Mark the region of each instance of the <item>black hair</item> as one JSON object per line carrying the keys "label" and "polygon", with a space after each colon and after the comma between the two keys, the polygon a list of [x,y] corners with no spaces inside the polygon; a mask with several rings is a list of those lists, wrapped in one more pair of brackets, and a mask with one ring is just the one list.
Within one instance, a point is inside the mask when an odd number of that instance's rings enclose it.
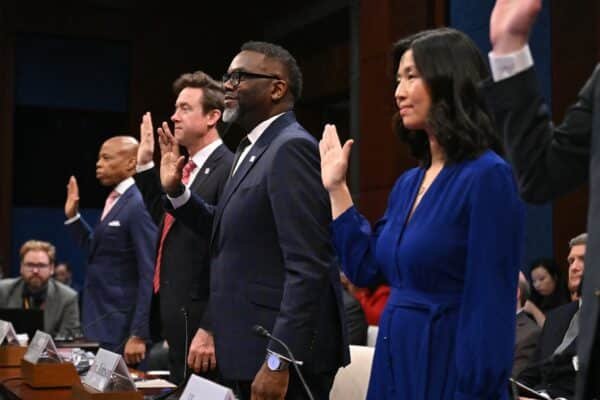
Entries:
{"label": "black hair", "polygon": [[288,78],[288,86],[295,102],[299,100],[302,92],[303,80],[301,71],[296,60],[289,51],[278,45],[266,42],[256,41],[250,41],[243,44],[240,51],[253,51],[264,55],[269,58],[276,60],[282,64],[286,70]]}
{"label": "black hair", "polygon": [[529,265],[529,275],[531,279],[533,270],[540,267],[545,269],[555,282],[555,288],[554,292],[547,296],[542,296],[532,284],[531,299],[542,311],[546,311],[567,303],[569,300],[569,295],[566,283],[562,276],[562,274],[558,265],[554,259],[545,257],[534,259]]}
{"label": "black hair", "polygon": [[[427,124],[431,127],[434,135],[445,152],[446,160],[450,162],[457,162],[470,158],[474,158],[489,148],[502,156],[504,152],[501,139],[495,129],[492,116],[479,89],[479,83],[489,77],[489,71],[479,51],[473,41],[464,34],[452,28],[442,28],[420,32],[402,39],[393,45],[393,63],[396,71],[403,55],[407,50],[412,50],[415,64],[428,90],[431,100]],[[400,115],[396,113],[393,120],[394,127],[401,140],[408,143],[412,154],[424,165],[430,165],[431,157],[427,134],[422,130],[410,130],[404,127]]]}

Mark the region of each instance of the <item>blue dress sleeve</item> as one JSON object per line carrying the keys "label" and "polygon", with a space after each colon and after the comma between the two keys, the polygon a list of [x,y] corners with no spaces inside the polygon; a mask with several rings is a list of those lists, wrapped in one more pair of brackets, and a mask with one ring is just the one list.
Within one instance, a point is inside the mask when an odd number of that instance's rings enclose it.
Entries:
{"label": "blue dress sleeve", "polygon": [[464,289],[459,318],[456,339],[456,365],[459,372],[455,400],[501,399],[508,388],[507,382],[511,372],[515,331],[516,290],[519,265],[521,261],[524,226],[524,207],[519,197],[509,165],[498,163],[483,168],[473,180],[469,195],[470,209]]}
{"label": "blue dress sleeve", "polygon": [[[375,225],[372,230],[368,220],[358,212],[354,205],[332,221],[331,227],[333,243],[343,271],[351,282],[360,287],[368,287],[380,283],[384,275],[384,271],[379,265],[376,258],[376,247],[378,239],[389,217],[396,198],[404,178],[400,177],[391,193],[385,214]],[[385,281],[390,282],[388,277]]]}

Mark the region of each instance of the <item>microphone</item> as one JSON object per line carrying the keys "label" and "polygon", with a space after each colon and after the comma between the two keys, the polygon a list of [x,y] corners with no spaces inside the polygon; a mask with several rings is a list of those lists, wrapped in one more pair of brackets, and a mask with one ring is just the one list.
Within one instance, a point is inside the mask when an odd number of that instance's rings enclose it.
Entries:
{"label": "microphone", "polygon": [[185,337],[184,357],[183,364],[184,367],[183,372],[183,380],[185,383],[187,376],[188,370],[187,361],[187,357],[189,350],[189,322],[187,309],[186,309],[184,305],[181,309],[181,311],[183,314],[184,318],[185,332],[184,331]]}
{"label": "microphone", "polygon": [[[97,323],[114,314],[121,313],[128,313],[133,309],[129,306],[128,308],[116,309],[111,310],[101,315],[95,319],[89,322],[82,327],[73,328],[68,330],[71,335],[72,333],[71,340],[78,339],[84,337],[84,331]],[[77,334],[73,335],[73,331],[75,331],[78,330]],[[70,338],[65,338],[68,340]]]}
{"label": "microphone", "polygon": [[186,385],[188,380],[188,371],[187,360],[189,341],[189,322],[187,309],[184,305],[180,310],[184,317],[185,333],[184,331],[185,339],[185,346],[183,368],[183,379],[181,383],[175,388],[153,398],[151,400],[163,400],[177,393],[183,389]]}
{"label": "microphone", "polygon": [[298,375],[305,391],[307,395],[310,400],[315,400],[311,392],[302,375],[298,365],[302,362],[297,361],[294,356],[292,352],[286,344],[281,340],[274,336],[266,329],[260,325],[254,325],[251,330],[257,335],[271,339],[280,344],[284,348],[288,355],[291,360],[296,372]]}

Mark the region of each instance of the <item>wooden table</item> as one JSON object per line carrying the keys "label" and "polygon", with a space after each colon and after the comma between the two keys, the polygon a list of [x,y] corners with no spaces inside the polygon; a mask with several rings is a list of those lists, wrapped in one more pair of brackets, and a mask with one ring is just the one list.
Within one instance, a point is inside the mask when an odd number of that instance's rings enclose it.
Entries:
{"label": "wooden table", "polygon": [[[21,367],[0,367],[0,399],[15,400],[71,400],[71,389],[69,388],[35,389],[26,384],[21,377]],[[164,389],[142,389],[143,395],[155,395],[163,392]],[[142,377],[145,375],[141,372],[137,371],[132,371]]]}
{"label": "wooden table", "polygon": [[21,377],[21,367],[0,367],[0,392],[5,398],[10,399],[45,400],[69,400],[71,397],[71,388],[40,389],[35,389],[27,385]]}

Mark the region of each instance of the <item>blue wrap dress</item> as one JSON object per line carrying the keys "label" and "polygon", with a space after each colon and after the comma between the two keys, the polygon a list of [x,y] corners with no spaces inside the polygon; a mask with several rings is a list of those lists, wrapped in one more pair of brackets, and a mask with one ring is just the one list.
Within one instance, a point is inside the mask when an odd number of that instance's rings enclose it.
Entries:
{"label": "blue wrap dress", "polygon": [[524,206],[520,200],[510,166],[494,152],[487,151],[475,159],[445,165],[424,195],[409,220],[409,215],[425,173],[424,168],[414,168],[403,174],[397,181],[390,196],[385,214],[373,229],[365,218],[352,206],[332,222],[333,240],[345,274],[357,286],[367,286],[383,278],[392,286],[390,297],[381,317],[367,399],[463,400],[508,399],[508,379],[512,368],[515,328],[516,290],[524,236]]}

